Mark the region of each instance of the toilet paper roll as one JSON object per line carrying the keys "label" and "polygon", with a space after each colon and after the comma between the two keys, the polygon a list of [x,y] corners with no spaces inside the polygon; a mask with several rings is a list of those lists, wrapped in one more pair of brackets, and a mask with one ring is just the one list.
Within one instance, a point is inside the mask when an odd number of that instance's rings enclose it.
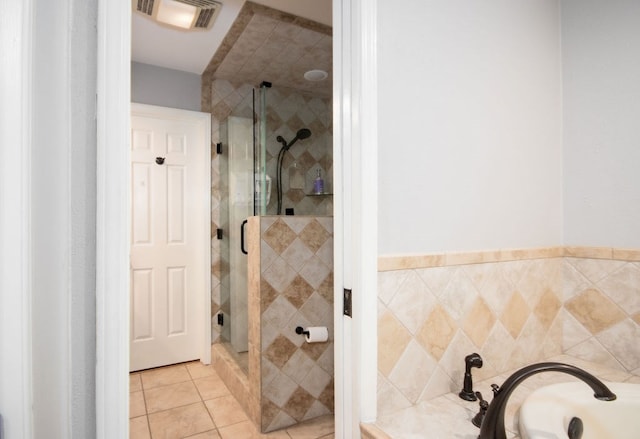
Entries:
{"label": "toilet paper roll", "polygon": [[309,327],[305,329],[308,331],[308,334],[305,334],[305,339],[307,343],[327,342],[328,338],[328,331],[327,327]]}

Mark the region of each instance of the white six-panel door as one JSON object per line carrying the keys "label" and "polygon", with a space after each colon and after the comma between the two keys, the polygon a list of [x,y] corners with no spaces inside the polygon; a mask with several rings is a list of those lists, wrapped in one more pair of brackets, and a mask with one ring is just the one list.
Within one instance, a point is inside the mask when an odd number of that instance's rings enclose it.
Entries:
{"label": "white six-panel door", "polygon": [[205,174],[210,158],[200,113],[156,108],[159,114],[153,114],[154,106],[134,107],[132,111],[131,132],[131,253],[130,292],[131,298],[130,371],[139,370],[202,358],[202,340],[210,332],[203,308],[210,309],[206,293],[209,264],[206,257],[210,244],[209,227],[203,227],[207,214],[210,184]]}

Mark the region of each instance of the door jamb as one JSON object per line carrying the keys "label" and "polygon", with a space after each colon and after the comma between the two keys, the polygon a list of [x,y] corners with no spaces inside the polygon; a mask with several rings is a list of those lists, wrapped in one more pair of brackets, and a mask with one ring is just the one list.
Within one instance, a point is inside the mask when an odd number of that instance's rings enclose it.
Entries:
{"label": "door jamb", "polygon": [[[366,0],[333,0],[334,20],[334,46],[337,38],[339,47],[333,51],[340,61],[334,67],[334,80],[340,81],[334,88],[334,136],[339,136],[334,145],[334,159],[342,160],[345,152],[351,151],[352,158],[346,173],[354,171],[351,188],[344,189],[344,197],[337,195],[335,204],[356,201],[351,218],[336,211],[336,265],[336,280],[349,273],[356,275],[355,280],[354,322],[345,322],[341,312],[335,312],[336,361],[341,360],[346,350],[357,349],[353,364],[336,362],[336,370],[348,371],[349,376],[336,373],[336,438],[359,437],[358,421],[371,422],[376,416],[377,335],[376,331],[377,191],[377,85],[376,32],[377,26],[376,3]],[[99,1],[98,18],[98,97],[97,120],[98,140],[97,193],[96,380],[97,438],[128,437],[128,351],[129,327],[129,260],[128,255],[129,233],[127,209],[129,181],[127,146],[129,141],[131,11],[128,2]],[[341,246],[345,236],[356,237],[351,246],[353,253],[343,258]],[[336,281],[334,309],[341,310],[343,284]],[[344,167],[339,163],[335,167],[336,174]],[[355,324],[353,334],[349,326]]]}

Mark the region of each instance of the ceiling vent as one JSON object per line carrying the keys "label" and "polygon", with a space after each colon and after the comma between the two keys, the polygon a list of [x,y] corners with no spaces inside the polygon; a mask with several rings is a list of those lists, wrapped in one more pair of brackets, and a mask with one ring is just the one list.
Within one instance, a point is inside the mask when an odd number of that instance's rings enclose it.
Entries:
{"label": "ceiling vent", "polygon": [[132,0],[133,10],[138,13],[154,20],[162,24],[177,28],[189,30],[206,30],[210,29],[218,14],[222,4],[213,0]]}

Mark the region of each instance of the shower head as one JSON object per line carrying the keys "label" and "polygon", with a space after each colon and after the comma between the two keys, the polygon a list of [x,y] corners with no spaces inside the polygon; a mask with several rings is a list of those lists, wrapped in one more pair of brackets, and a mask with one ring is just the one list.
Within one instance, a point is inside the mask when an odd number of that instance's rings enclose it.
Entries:
{"label": "shower head", "polygon": [[301,140],[304,139],[308,138],[311,136],[311,132],[310,130],[306,128],[301,128],[296,134],[296,138]]}
{"label": "shower head", "polygon": [[298,140],[302,140],[311,137],[311,132],[308,128],[303,128],[298,130],[295,137],[293,138],[291,142],[287,143],[285,139],[281,136],[277,136],[276,140],[281,143],[282,143],[283,147],[282,148],[286,151]]}

